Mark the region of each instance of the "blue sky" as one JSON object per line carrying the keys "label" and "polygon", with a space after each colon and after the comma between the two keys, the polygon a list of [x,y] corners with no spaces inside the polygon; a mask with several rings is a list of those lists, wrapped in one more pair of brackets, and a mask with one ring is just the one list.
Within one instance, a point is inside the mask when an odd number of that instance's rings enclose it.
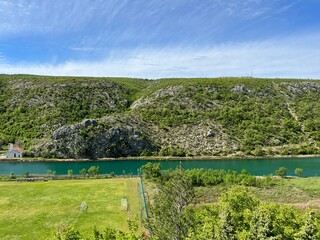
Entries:
{"label": "blue sky", "polygon": [[53,75],[112,76],[121,76],[151,78],[174,77],[210,77],[233,76],[278,77],[309,78],[320,79],[320,13],[320,0],[80,0],[0,0],[0,73],[19,73]]}

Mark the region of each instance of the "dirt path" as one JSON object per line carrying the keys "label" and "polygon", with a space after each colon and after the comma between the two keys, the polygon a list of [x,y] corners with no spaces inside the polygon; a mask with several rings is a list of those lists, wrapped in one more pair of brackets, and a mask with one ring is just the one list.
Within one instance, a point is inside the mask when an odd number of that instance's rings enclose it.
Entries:
{"label": "dirt path", "polygon": [[301,203],[290,204],[288,205],[293,206],[301,209],[304,210],[312,208],[320,209],[320,199],[315,199],[317,200],[310,200],[307,202]]}

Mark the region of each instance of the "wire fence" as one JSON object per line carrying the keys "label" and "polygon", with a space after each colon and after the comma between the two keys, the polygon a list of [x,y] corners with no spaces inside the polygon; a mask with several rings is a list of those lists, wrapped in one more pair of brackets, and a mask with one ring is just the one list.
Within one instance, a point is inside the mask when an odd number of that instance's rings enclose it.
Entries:
{"label": "wire fence", "polygon": [[146,194],[145,194],[143,182],[141,174],[138,176],[140,177],[140,181],[138,183],[139,200],[139,204],[140,220],[141,226],[144,222],[144,221],[148,222],[149,215],[148,214],[148,209],[146,201]]}

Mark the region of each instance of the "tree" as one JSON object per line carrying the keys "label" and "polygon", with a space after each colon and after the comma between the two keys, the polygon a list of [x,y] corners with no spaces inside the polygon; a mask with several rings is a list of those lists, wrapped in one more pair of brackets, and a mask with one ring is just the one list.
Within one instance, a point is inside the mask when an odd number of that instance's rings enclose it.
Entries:
{"label": "tree", "polygon": [[100,168],[96,166],[91,166],[88,170],[88,174],[93,177],[94,175],[98,175],[98,174],[100,170]]}
{"label": "tree", "polygon": [[259,146],[258,147],[257,146],[253,152],[253,155],[258,156],[264,156],[265,155],[265,151]]}
{"label": "tree", "polygon": [[16,179],[15,178],[14,172],[10,172],[9,176],[11,180],[12,179]]}
{"label": "tree", "polygon": [[261,205],[257,210],[253,212],[253,214],[250,225],[250,231],[248,235],[248,239],[255,240],[268,240],[272,239],[272,221],[271,217],[270,210],[263,205]]}
{"label": "tree", "polygon": [[220,220],[218,225],[215,226],[217,226],[216,233],[216,239],[219,240],[229,240],[236,239],[235,234],[236,233],[234,224],[233,223],[231,214],[230,210],[227,209],[227,210],[221,213],[220,216]]}
{"label": "tree", "polygon": [[62,224],[58,225],[58,226],[55,233],[54,234],[53,239],[60,240],[81,240],[85,239],[104,240],[142,240],[147,239],[141,235],[136,235],[136,234],[138,230],[138,225],[135,220],[128,220],[128,226],[129,232],[125,232],[115,228],[111,228],[107,227],[102,231],[98,230],[95,226],[93,232],[93,239],[91,235],[92,234],[84,234],[67,225]]}
{"label": "tree", "polygon": [[54,239],[61,240],[79,240],[83,239],[83,238],[79,232],[71,227],[63,225],[58,225],[57,229],[54,235]]}
{"label": "tree", "polygon": [[279,167],[281,168],[277,169],[275,173],[277,173],[275,174],[283,178],[286,177],[288,170],[288,169],[284,167]]}
{"label": "tree", "polygon": [[[222,195],[219,200],[220,216],[220,221],[219,228],[223,229],[217,229],[217,232],[223,232],[227,233],[229,231],[240,232],[244,230],[249,227],[246,221],[246,217],[250,212],[254,212],[257,207],[259,206],[260,202],[253,194],[249,189],[243,186],[234,186],[224,193]],[[230,228],[232,224],[232,229]],[[222,237],[219,239],[223,239]]]}
{"label": "tree", "polygon": [[161,177],[161,172],[160,163],[154,163],[148,162],[148,163],[142,166],[141,169],[142,172],[144,177],[147,179],[156,179],[160,177]]}
{"label": "tree", "polygon": [[300,230],[296,235],[296,240],[304,240],[306,239],[315,240],[319,239],[320,235],[320,229],[318,229],[317,224],[317,219],[314,211],[311,211],[306,214],[305,221],[304,225],[302,226]]}
{"label": "tree", "polygon": [[188,232],[188,230],[192,223],[190,219],[186,218],[185,209],[190,204],[194,197],[194,190],[192,184],[191,179],[187,177],[184,173],[182,169],[181,169],[174,172],[170,179],[165,183],[159,186],[159,190],[157,195],[155,196],[153,204],[149,206],[150,214],[148,223],[147,228],[151,228],[152,233],[152,237],[157,238],[164,240],[179,240],[186,239]]}
{"label": "tree", "polygon": [[186,240],[201,240],[214,239],[214,234],[215,218],[212,218],[207,212],[206,214],[208,215],[201,215],[197,217],[198,216],[195,217],[193,226],[189,229],[188,234],[188,238],[187,236]]}
{"label": "tree", "polygon": [[22,148],[24,144],[23,141],[17,140],[19,141],[16,141],[14,145],[19,147]]}
{"label": "tree", "polygon": [[55,175],[56,173],[56,171],[52,170],[48,169],[50,170],[47,170],[47,174],[50,176],[51,175]]}
{"label": "tree", "polygon": [[96,166],[95,175],[96,173],[97,177],[100,172],[100,167],[98,166]]}
{"label": "tree", "polygon": [[87,171],[84,167],[80,172],[81,176],[82,174],[84,178],[85,178]]}
{"label": "tree", "polygon": [[304,176],[303,175],[303,169],[299,168],[296,168],[295,170],[295,174],[300,177]]}
{"label": "tree", "polygon": [[67,172],[68,176],[71,178],[72,178],[73,172],[72,168],[71,170],[70,168]]}

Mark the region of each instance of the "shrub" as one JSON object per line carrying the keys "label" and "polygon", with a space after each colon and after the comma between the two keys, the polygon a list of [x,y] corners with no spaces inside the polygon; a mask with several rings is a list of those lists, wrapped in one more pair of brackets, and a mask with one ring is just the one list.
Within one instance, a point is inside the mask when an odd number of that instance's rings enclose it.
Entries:
{"label": "shrub", "polygon": [[299,168],[296,168],[295,170],[295,174],[300,177],[304,176],[303,175],[303,169]]}
{"label": "shrub", "polygon": [[284,167],[281,167],[275,171],[276,175],[280,176],[281,177],[286,177],[288,170],[288,169]]}

